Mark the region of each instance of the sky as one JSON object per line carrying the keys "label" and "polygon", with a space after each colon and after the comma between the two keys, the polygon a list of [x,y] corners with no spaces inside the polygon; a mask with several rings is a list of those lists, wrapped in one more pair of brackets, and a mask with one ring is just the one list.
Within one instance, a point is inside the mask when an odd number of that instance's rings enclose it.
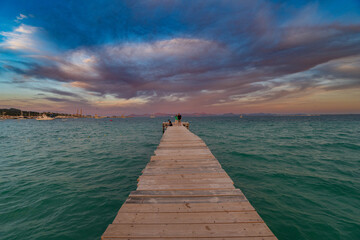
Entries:
{"label": "sky", "polygon": [[218,1],[206,0],[157,0],[129,1],[112,0],[70,1],[0,0],[0,108],[13,107],[28,110],[74,113],[81,107],[86,114],[107,114],[111,115],[153,113],[250,113],[360,113],[360,0],[293,1],[227,0]]}

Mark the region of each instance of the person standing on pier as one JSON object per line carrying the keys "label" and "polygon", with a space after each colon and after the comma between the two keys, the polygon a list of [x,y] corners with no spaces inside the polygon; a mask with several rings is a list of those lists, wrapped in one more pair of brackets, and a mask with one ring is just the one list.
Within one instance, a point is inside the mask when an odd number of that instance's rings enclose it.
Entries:
{"label": "person standing on pier", "polygon": [[175,115],[175,125],[178,125],[178,115]]}
{"label": "person standing on pier", "polygon": [[180,113],[179,112],[177,116],[178,120],[178,125],[181,126],[181,119],[182,117]]}

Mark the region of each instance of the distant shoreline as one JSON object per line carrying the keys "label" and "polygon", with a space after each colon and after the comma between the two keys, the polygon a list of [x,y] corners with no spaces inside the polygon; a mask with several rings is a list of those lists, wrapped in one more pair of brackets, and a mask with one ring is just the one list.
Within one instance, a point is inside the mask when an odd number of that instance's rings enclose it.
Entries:
{"label": "distant shoreline", "polygon": [[[16,119],[19,117],[28,118],[32,119],[43,114],[54,117],[79,118],[93,118],[97,119],[106,118],[119,118],[148,117],[153,117],[151,116],[160,117],[170,117],[176,115],[173,113],[156,113],[148,114],[150,113],[140,114],[135,114],[123,115],[125,114],[117,115],[103,115],[101,116],[96,114],[92,115],[79,114],[79,113],[74,114],[53,112],[47,112],[27,111],[19,109],[13,108],[4,108],[0,110],[0,119]],[[279,117],[283,116],[290,117],[331,116],[357,115],[360,115],[360,113],[304,113],[285,114],[273,113],[227,113],[221,114],[199,113],[181,113],[185,117]]]}

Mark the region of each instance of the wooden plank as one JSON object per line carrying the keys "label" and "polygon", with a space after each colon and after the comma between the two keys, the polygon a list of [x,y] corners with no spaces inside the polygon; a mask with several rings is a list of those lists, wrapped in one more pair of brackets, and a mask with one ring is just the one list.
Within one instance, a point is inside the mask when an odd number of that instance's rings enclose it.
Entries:
{"label": "wooden plank", "polygon": [[178,172],[188,171],[205,172],[209,171],[210,172],[218,172],[216,171],[222,172],[224,171],[221,167],[217,166],[211,167],[213,166],[207,167],[209,166],[201,166],[193,167],[195,166],[190,166],[182,168],[171,168],[167,167],[163,166],[165,167],[147,167],[142,171],[145,172],[167,172],[165,171],[171,172],[175,172],[180,171]]}
{"label": "wooden plank", "polygon": [[179,184],[159,184],[155,185],[149,184],[151,185],[143,184],[138,184],[137,190],[141,190],[198,190],[217,189],[235,189],[235,188],[232,183],[226,184],[210,184],[212,183],[204,184],[186,184],[183,183]]}
{"label": "wooden plank", "polygon": [[206,163],[220,163],[214,158],[209,158],[189,159],[169,159],[163,158],[165,159],[153,159],[148,162],[151,163],[157,163],[161,164],[170,163],[177,163],[190,164],[199,163],[197,164],[202,164],[206,165]]}
{"label": "wooden plank", "polygon": [[237,196],[241,195],[242,197],[243,193],[239,190],[241,189],[226,190],[222,189],[220,190],[199,190],[179,191],[146,191],[140,190],[132,191],[129,196],[132,197],[148,196],[153,197],[157,196],[166,197],[182,197],[189,196],[193,197],[210,196]]}
{"label": "wooden plank", "polygon": [[166,184],[204,184],[208,183],[213,184],[221,184],[226,183],[233,184],[233,181],[229,178],[204,178],[186,179],[182,179],[180,183],[179,180],[157,178],[151,179],[156,176],[149,176],[149,178],[143,178],[139,179],[139,184],[147,185]]}
{"label": "wooden plank", "polygon": [[202,156],[200,155],[206,156],[211,154],[210,150],[155,150],[154,153],[155,155],[160,156],[174,155],[183,156],[192,155],[196,154]]}
{"label": "wooden plank", "polygon": [[146,169],[159,169],[163,170],[172,169],[187,169],[202,168],[206,167],[207,168],[217,168],[222,169],[220,164],[216,163],[199,164],[195,163],[180,164],[178,163],[164,163],[160,165],[158,163],[156,164],[147,164],[145,168]]}
{"label": "wooden plank", "polygon": [[207,148],[209,147],[203,146],[193,146],[195,145],[191,146],[161,146],[159,145],[156,150],[206,150],[211,151]]}
{"label": "wooden plank", "polygon": [[[149,164],[144,168],[153,169],[151,168],[156,169],[175,168],[220,168],[222,169],[220,164],[215,162],[211,163],[209,162],[205,164],[204,164],[193,162],[188,163],[184,165],[178,163],[174,163],[168,162],[170,163],[164,163],[160,165],[158,164]],[[170,167],[173,165],[175,167]]]}
{"label": "wooden plank", "polygon": [[162,139],[159,144],[165,144],[172,145],[170,144],[174,145],[178,144],[178,145],[182,144],[186,145],[195,144],[206,144],[201,140],[186,140],[186,141],[184,140],[180,141],[180,140],[178,141],[174,140],[170,141],[172,140],[166,140]]}
{"label": "wooden plank", "polygon": [[177,167],[184,167],[201,166],[221,166],[218,162],[214,161],[210,161],[208,160],[206,161],[197,162],[195,161],[151,161],[145,166],[148,167],[172,167],[170,166]]}
{"label": "wooden plank", "polygon": [[143,175],[171,175],[178,174],[182,175],[184,174],[211,173],[222,173],[226,172],[222,169],[212,168],[197,168],[195,169],[186,169],[182,170],[182,169],[177,170],[177,169],[172,170],[150,169],[151,170],[144,169],[143,171]]}
{"label": "wooden plank", "polygon": [[202,197],[175,197],[171,198],[165,197],[130,197],[129,196],[125,203],[132,204],[149,204],[180,203],[217,203],[232,202],[236,202],[247,201],[247,199],[243,196],[206,196]]}
{"label": "wooden plank", "polygon": [[[187,138],[189,139],[180,139],[173,141],[166,140],[162,139],[159,144],[158,146],[163,145],[168,145],[179,146],[183,145],[185,147],[196,145],[200,145],[206,147],[208,146],[201,140],[191,139]],[[174,138],[176,138],[175,136]]]}
{"label": "wooden plank", "polygon": [[184,142],[180,143],[176,142],[172,143],[166,142],[162,142],[157,146],[160,147],[191,147],[195,147],[193,146],[200,147],[207,147],[207,145],[203,142]]}
{"label": "wooden plank", "polygon": [[[266,237],[251,237],[245,236],[247,237],[229,237],[231,238],[223,237],[220,238],[216,237],[204,238],[200,238],[202,240],[246,240],[274,240],[278,239],[274,236]],[[165,239],[169,239],[170,238],[165,238],[159,237],[153,238],[145,237],[147,238],[129,237],[102,237],[102,239],[107,240],[119,240],[123,239],[130,240],[138,240],[142,239],[151,240]],[[198,240],[199,238],[183,238],[173,237],[170,239],[181,240]]]}
{"label": "wooden plank", "polygon": [[272,232],[268,228],[264,223],[229,223],[227,224],[111,224],[106,230],[103,236],[108,237],[120,236],[125,237],[131,236],[134,237],[165,237],[169,238],[180,237],[196,237],[200,238],[209,237],[229,237],[250,236],[254,237],[267,236],[273,236]]}
{"label": "wooden plank", "polygon": [[[213,163],[203,164],[197,163],[193,162],[195,163],[184,165],[178,164],[174,164],[176,165],[172,167],[171,164],[167,164],[157,165],[149,164],[144,168],[149,170],[152,169],[156,170],[157,169],[161,170],[172,169],[194,169],[199,168],[203,169],[208,168],[217,168],[222,169],[221,165],[217,163]],[[174,165],[173,163],[172,165]]]}
{"label": "wooden plank", "polygon": [[199,149],[164,149],[156,150],[153,152],[157,155],[196,155],[210,155],[211,153],[212,152],[208,149],[202,148],[204,149],[197,148]]}
{"label": "wooden plank", "polygon": [[151,166],[147,166],[144,170],[144,172],[148,172],[155,171],[153,172],[172,171],[206,171],[208,170],[212,172],[212,170],[215,170],[224,171],[221,167],[220,165],[211,165],[207,166],[195,165],[190,165],[184,166],[181,165],[177,166],[160,166],[162,167],[157,166],[153,167]]}
{"label": "wooden plank", "polygon": [[126,224],[130,223],[143,224],[153,224],[155,223],[160,224],[193,223],[252,223],[258,223],[263,221],[259,215],[254,211],[250,211],[246,212],[221,212],[191,213],[193,212],[187,213],[127,213],[119,212],[112,224]]}
{"label": "wooden plank", "polygon": [[168,134],[164,134],[161,140],[161,142],[169,142],[178,143],[191,141],[192,142],[203,142],[201,138],[195,137],[190,135],[186,136],[187,135],[174,134],[177,136],[171,136]]}
{"label": "wooden plank", "polygon": [[143,174],[144,175],[161,175],[180,174],[184,174],[211,173],[222,173],[226,172],[222,169],[210,168],[196,168],[198,169],[180,170],[182,169],[176,170],[178,169],[170,170],[161,170],[157,169],[151,170],[144,169]]}
{"label": "wooden plank", "polygon": [[170,181],[172,182],[161,180],[152,180],[144,181],[146,180],[140,181],[139,181],[137,185],[174,185],[176,186],[184,184],[187,185],[193,185],[197,184],[201,185],[214,184],[228,184],[233,185],[233,181],[232,183],[231,179],[219,179],[222,181],[208,180],[208,181],[200,179],[196,179],[192,180],[188,180],[190,181],[184,180],[182,182]]}
{"label": "wooden plank", "polygon": [[213,173],[197,173],[177,174],[167,174],[157,175],[149,176],[151,175],[145,176],[147,175],[142,175],[138,178],[141,179],[166,179],[171,180],[169,179],[177,180],[184,179],[211,178],[230,178],[226,172],[224,171],[225,172]]}
{"label": "wooden plank", "polygon": [[167,159],[163,159],[161,160],[151,160],[148,164],[154,165],[169,164],[201,164],[205,165],[209,163],[214,163],[219,164],[219,162],[215,159],[195,159],[177,160]]}
{"label": "wooden plank", "polygon": [[183,156],[177,155],[170,155],[156,156],[151,156],[151,160],[196,160],[205,159],[203,160],[211,159],[215,159],[215,158],[212,154],[204,155],[198,155],[194,154],[196,155],[181,155]]}
{"label": "wooden plank", "polygon": [[120,210],[122,212],[213,212],[218,211],[233,212],[240,211],[238,212],[249,211],[253,211],[254,209],[251,204],[247,201],[241,201],[243,202],[219,203],[180,203],[176,204],[172,203],[168,204],[123,204]]}

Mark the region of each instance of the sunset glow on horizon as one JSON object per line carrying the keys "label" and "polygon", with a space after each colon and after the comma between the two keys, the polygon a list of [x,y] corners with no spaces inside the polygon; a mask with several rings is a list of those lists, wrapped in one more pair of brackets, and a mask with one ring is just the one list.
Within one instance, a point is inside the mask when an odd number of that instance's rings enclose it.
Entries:
{"label": "sunset glow on horizon", "polygon": [[138,1],[13,1],[5,0],[0,3],[0,108],[17,108],[25,110],[62,112],[72,113],[81,108],[88,114],[110,114],[114,115],[152,113],[192,113],[199,112],[219,114],[224,113],[325,113],[336,114],[360,113],[360,2],[356,0],[340,1],[179,1],[158,0]]}

